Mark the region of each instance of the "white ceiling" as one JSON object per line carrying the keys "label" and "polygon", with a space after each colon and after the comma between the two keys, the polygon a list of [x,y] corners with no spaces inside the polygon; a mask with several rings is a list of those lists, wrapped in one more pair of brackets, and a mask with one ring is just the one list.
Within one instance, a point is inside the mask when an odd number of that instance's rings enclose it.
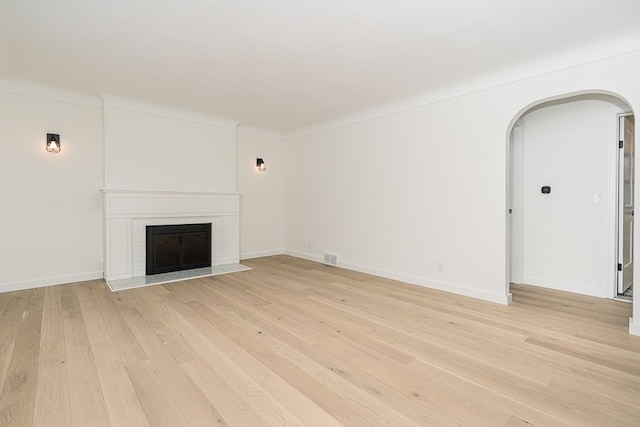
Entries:
{"label": "white ceiling", "polygon": [[0,77],[30,81],[95,94],[109,94],[236,120],[253,126],[283,132],[289,132],[472,79],[595,44],[612,46],[615,40],[636,37],[640,29],[640,0],[0,0]]}

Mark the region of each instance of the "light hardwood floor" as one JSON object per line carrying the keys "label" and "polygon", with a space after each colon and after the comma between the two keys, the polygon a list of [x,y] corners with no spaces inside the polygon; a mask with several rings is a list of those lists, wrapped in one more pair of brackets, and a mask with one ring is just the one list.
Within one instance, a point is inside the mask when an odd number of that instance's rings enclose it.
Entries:
{"label": "light hardwood floor", "polygon": [[465,426],[640,426],[640,337],[627,335],[631,304],[524,286],[513,287],[513,305],[502,306],[283,256],[244,261],[251,271],[112,293],[101,280],[4,294],[0,294],[0,424],[24,426],[256,426],[260,425]]}

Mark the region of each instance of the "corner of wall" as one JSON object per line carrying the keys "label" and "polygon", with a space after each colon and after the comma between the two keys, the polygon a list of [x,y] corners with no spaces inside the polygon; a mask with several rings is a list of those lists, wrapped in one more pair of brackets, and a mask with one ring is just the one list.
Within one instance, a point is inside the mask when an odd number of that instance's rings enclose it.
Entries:
{"label": "corner of wall", "polygon": [[[466,287],[444,282],[439,282],[408,275],[355,264],[341,261],[338,267],[363,273],[424,287],[432,289],[469,297],[499,304],[506,305],[510,304],[512,296],[510,293],[504,295]],[[297,251],[285,250],[285,254],[295,257],[321,263],[323,261],[322,257]]]}
{"label": "corner of wall", "polygon": [[637,336],[640,336],[640,321],[634,321],[634,318],[629,318],[629,334]]}

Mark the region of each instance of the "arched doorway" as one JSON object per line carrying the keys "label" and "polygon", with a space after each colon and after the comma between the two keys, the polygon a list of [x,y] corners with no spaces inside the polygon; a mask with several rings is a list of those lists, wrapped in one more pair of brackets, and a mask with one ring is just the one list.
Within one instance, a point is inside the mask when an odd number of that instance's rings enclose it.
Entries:
{"label": "arched doorway", "polygon": [[[594,92],[568,95],[550,100],[542,100],[525,108],[513,119],[509,134],[509,174],[508,269],[508,283],[524,283],[594,296],[611,298],[618,297],[617,287],[622,275],[617,271],[625,248],[622,238],[624,226],[623,209],[625,177],[631,177],[633,170],[633,156],[624,157],[618,147],[620,133],[618,124],[623,116],[632,121],[633,113],[627,102],[617,95]],[[633,194],[633,189],[628,187],[629,194]],[[633,273],[627,271],[627,278]]]}

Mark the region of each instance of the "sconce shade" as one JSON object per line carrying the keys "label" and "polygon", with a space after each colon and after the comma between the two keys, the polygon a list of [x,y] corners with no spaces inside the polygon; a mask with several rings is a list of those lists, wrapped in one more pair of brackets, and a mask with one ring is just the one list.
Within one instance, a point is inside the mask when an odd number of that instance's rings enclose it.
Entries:
{"label": "sconce shade", "polygon": [[59,134],[57,134],[47,133],[46,146],[46,151],[55,153],[59,153],[61,151],[60,138]]}
{"label": "sconce shade", "polygon": [[261,158],[257,158],[256,161],[256,167],[258,170],[259,171],[265,171],[266,169],[266,165],[263,159]]}

